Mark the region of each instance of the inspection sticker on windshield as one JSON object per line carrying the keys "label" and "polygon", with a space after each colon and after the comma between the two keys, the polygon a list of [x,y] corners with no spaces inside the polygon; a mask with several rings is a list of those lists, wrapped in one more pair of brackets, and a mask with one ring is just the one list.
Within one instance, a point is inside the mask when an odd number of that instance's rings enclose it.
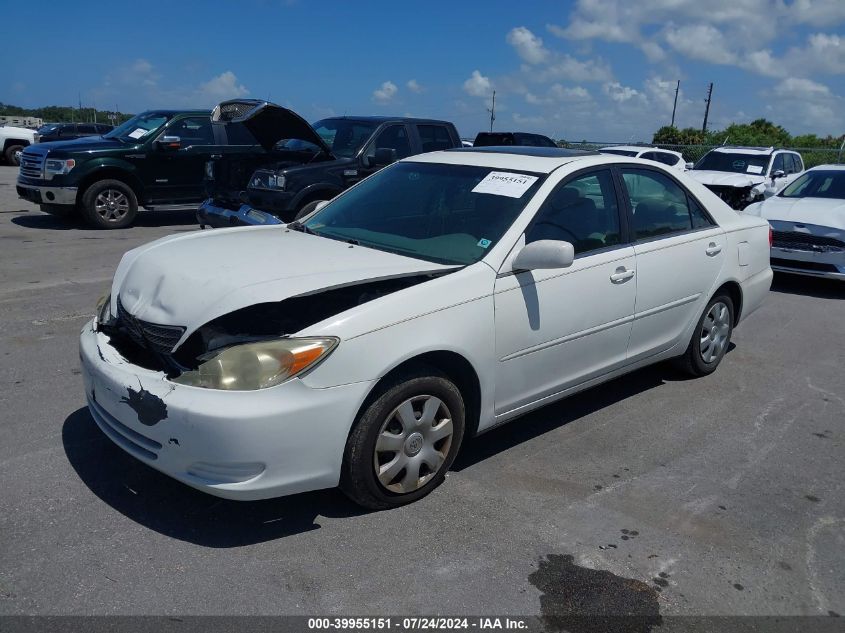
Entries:
{"label": "inspection sticker on windshield", "polygon": [[539,178],[535,176],[505,172],[497,172],[495,171],[490,173],[475,186],[471,191],[475,193],[484,193],[505,196],[515,198],[521,197]]}
{"label": "inspection sticker on windshield", "polygon": [[142,128],[136,128],[134,131],[128,134],[129,137],[134,139],[138,139],[145,135],[148,131]]}
{"label": "inspection sticker on windshield", "polygon": [[758,174],[762,174],[763,172],[763,168],[762,166],[752,165],[748,165],[747,168],[747,173]]}

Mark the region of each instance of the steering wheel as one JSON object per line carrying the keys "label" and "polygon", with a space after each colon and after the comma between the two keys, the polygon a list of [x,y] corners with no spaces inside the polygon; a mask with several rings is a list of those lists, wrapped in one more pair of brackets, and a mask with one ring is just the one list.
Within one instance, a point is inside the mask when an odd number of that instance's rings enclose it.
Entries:
{"label": "steering wheel", "polygon": [[573,244],[579,241],[578,236],[574,232],[567,228],[557,223],[548,220],[544,220],[536,223],[534,226],[549,225],[554,227],[568,234],[573,238],[571,241]]}

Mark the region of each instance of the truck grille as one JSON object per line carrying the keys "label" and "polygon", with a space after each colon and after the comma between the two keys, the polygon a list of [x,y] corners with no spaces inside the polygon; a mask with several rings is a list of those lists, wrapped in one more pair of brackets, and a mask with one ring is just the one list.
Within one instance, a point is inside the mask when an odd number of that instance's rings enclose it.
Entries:
{"label": "truck grille", "polygon": [[825,251],[845,249],[845,242],[834,238],[793,231],[772,231],[773,247],[787,248],[799,250],[814,251]]}
{"label": "truck grille", "polygon": [[38,179],[43,178],[43,167],[46,155],[39,152],[31,152],[25,149],[21,157],[20,170],[21,175]]}
{"label": "truck grille", "polygon": [[124,307],[118,296],[117,305],[117,314],[119,322],[124,328],[128,335],[138,344],[151,351],[163,354],[170,354],[184,333],[186,328],[181,326],[172,326],[155,324],[138,319],[129,313]]}

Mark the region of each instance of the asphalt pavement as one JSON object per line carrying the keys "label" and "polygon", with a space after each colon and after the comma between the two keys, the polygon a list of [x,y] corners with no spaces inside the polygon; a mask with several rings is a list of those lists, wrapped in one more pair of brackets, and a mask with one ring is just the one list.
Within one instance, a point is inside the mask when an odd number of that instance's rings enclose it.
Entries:
{"label": "asphalt pavement", "polygon": [[628,610],[649,615],[845,615],[845,492],[842,485],[845,441],[845,284],[779,276],[764,306],[735,331],[733,347],[714,376],[687,381],[665,365],[642,370],[540,410],[479,438],[465,449],[443,486],[418,503],[388,512],[366,513],[332,490],[249,504],[220,500],[181,485],[134,460],[102,435],[85,409],[76,338],[109,281],[123,252],[158,237],[198,229],[191,212],[142,212],[137,227],[106,233],[54,218],[15,196],[13,167],[0,169],[0,614],[476,614],[550,615],[588,606],[608,614]]}

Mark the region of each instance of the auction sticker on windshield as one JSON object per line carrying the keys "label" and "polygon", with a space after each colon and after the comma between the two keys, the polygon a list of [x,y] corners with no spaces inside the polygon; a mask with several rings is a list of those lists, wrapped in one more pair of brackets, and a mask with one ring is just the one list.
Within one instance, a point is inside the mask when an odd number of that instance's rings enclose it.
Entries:
{"label": "auction sticker on windshield", "polygon": [[142,128],[136,128],[134,131],[128,134],[129,137],[134,139],[138,139],[145,135],[148,131]]}
{"label": "auction sticker on windshield", "polygon": [[752,165],[748,165],[747,169],[747,173],[760,174],[762,174],[763,170],[763,166]]}
{"label": "auction sticker on windshield", "polygon": [[475,186],[472,190],[473,193],[482,193],[505,196],[515,198],[520,198],[538,179],[538,177],[529,175],[505,172],[495,172],[490,173]]}

